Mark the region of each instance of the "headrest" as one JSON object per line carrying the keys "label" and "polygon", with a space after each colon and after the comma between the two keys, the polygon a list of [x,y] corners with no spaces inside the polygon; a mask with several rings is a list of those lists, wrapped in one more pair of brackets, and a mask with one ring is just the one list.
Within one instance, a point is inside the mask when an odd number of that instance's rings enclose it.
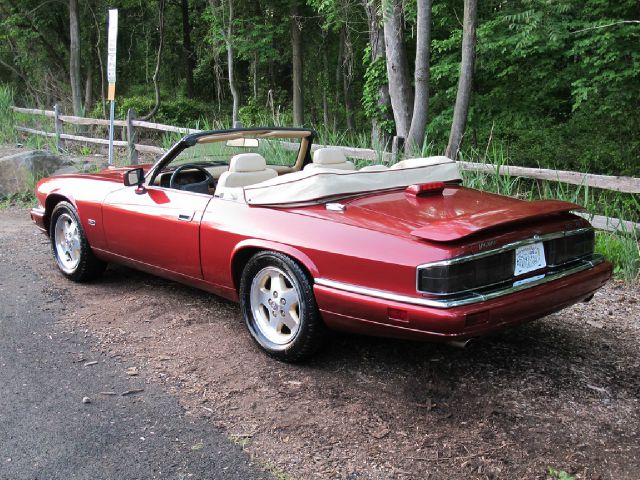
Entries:
{"label": "headrest", "polygon": [[413,158],[404,160],[399,162],[395,164],[390,167],[392,169],[415,168],[429,166],[437,164],[454,162],[446,156],[430,156],[432,157],[420,158]]}
{"label": "headrest", "polygon": [[244,153],[236,155],[231,159],[229,169],[230,172],[249,172],[262,171],[266,169],[266,160],[260,154],[254,153]]}
{"label": "headrest", "polygon": [[346,157],[342,149],[334,147],[328,147],[326,148],[320,148],[314,152],[313,161],[314,164],[326,165],[343,163],[347,161]]}

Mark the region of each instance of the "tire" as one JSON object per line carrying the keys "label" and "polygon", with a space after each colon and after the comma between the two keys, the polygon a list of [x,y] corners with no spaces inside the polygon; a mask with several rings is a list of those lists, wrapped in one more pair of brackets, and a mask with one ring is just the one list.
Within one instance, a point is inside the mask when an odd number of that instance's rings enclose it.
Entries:
{"label": "tire", "polygon": [[280,253],[271,251],[263,251],[253,256],[243,270],[240,285],[240,306],[247,328],[258,345],[271,356],[286,362],[299,362],[312,356],[322,345],[326,336],[326,328],[320,317],[312,286],[312,281],[306,271],[295,261],[289,257]]}
{"label": "tire", "polygon": [[96,278],[105,271],[106,264],[96,258],[91,249],[75,208],[69,202],[63,201],[55,206],[51,214],[50,229],[50,238],[53,256],[62,274],[66,277],[77,282],[85,282]]}

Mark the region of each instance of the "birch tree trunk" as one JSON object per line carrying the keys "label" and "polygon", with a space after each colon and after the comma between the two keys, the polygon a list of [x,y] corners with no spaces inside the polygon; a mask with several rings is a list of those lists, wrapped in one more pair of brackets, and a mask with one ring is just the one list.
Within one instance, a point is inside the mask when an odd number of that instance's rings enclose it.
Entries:
{"label": "birch tree trunk", "polygon": [[[226,46],[227,54],[227,61],[228,81],[233,103],[232,112],[232,126],[239,120],[239,112],[240,94],[235,77],[234,51],[233,44],[233,38],[234,4],[234,0],[228,0],[228,8],[227,25],[222,27],[222,34]],[[218,9],[224,17],[224,6],[222,1],[219,5],[217,0],[210,0],[211,9],[214,16],[219,14]]]}
{"label": "birch tree trunk", "polygon": [[462,41],[462,54],[459,79],[456,100],[448,145],[445,153],[447,157],[455,159],[457,156],[463,140],[468,113],[471,94],[475,56],[477,11],[477,0],[464,0],[463,40]]}
{"label": "birch tree trunk", "polygon": [[304,122],[304,107],[303,84],[303,74],[302,43],[298,12],[298,5],[297,0],[294,0],[291,5],[291,31],[292,53],[293,89],[293,120],[294,126],[302,126]]}
{"label": "birch tree trunk", "polygon": [[73,111],[75,116],[82,116],[83,111],[82,102],[82,89],[80,69],[80,38],[79,23],[78,0],[69,0],[69,5],[70,43],[69,68]]}
{"label": "birch tree trunk", "polygon": [[417,0],[416,50],[415,69],[414,75],[415,93],[413,108],[413,113],[410,128],[405,147],[408,152],[421,152],[424,141],[428,118],[430,67],[431,16],[431,0]]}
{"label": "birch tree trunk", "polygon": [[[386,52],[386,48],[382,24],[378,15],[378,2],[375,0],[364,0],[363,2],[367,17],[369,33],[369,43],[371,47],[371,52],[372,62],[385,61]],[[380,120],[390,120],[392,111],[388,84],[385,83],[378,88],[378,108],[380,112],[384,112],[381,119],[377,117],[372,118],[371,140],[373,145],[387,145],[389,135],[381,129]]]}
{"label": "birch tree trunk", "polygon": [[386,63],[390,97],[396,128],[397,135],[406,138],[409,132],[411,119],[413,100],[413,92],[409,81],[408,64],[403,39],[402,0],[386,0],[384,4],[384,35],[386,47]]}

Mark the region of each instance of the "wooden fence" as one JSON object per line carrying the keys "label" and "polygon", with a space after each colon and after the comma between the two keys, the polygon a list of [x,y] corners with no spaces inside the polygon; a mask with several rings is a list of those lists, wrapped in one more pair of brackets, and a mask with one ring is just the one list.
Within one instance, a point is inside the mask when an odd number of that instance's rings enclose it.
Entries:
{"label": "wooden fence", "polygon": [[[640,194],[640,178],[634,177],[599,175],[560,170],[555,170],[503,165],[498,167],[488,164],[458,161],[462,168],[468,171],[505,175],[524,178],[564,183],[632,194]],[[47,110],[13,107],[13,111],[17,113],[45,116],[54,119],[55,132],[48,132],[20,126],[15,127],[17,131],[56,139],[59,148],[63,149],[63,141],[69,141],[103,145],[108,145],[108,140],[64,133],[64,124],[83,126],[109,126],[109,120],[63,115],[59,106],[55,105],[53,110]],[[127,148],[130,164],[138,164],[138,152],[161,154],[166,151],[160,147],[136,143],[136,127],[158,131],[182,134],[199,133],[200,130],[137,120],[134,110],[129,109],[125,120],[114,120],[114,126],[124,128],[126,132],[126,140],[114,140],[114,147]],[[370,149],[341,146],[347,157],[365,160],[390,162],[397,157],[397,146],[403,142],[394,136],[394,152],[380,152]],[[596,228],[609,231],[640,231],[640,224],[619,219],[596,215],[588,217]],[[311,146],[313,151],[326,146],[315,144]]]}

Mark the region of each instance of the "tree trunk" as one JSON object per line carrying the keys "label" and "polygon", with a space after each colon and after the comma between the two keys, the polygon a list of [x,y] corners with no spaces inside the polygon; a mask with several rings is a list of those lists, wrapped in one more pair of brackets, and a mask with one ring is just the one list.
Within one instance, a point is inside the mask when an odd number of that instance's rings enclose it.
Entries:
{"label": "tree trunk", "polygon": [[401,0],[388,0],[391,8],[384,15],[384,34],[386,49],[386,62],[390,96],[396,128],[397,135],[406,138],[409,132],[411,117],[411,107],[413,103],[413,94],[409,79],[407,58],[404,46],[403,37],[402,4]]}
{"label": "tree trunk", "polygon": [[234,0],[228,0],[228,22],[226,31],[224,37],[227,48],[228,76],[229,85],[232,97],[233,104],[232,111],[232,125],[235,125],[239,120],[239,111],[240,95],[235,78],[235,71],[233,41]]}
{"label": "tree trunk", "polygon": [[159,0],[159,41],[156,60],[156,65],[152,79],[154,84],[155,94],[155,103],[153,108],[147,115],[140,117],[140,120],[145,121],[151,119],[159,110],[161,101],[160,94],[160,90],[159,77],[161,62],[164,37],[164,18],[165,0]]}
{"label": "tree trunk", "polygon": [[448,145],[445,154],[450,158],[456,159],[463,140],[468,113],[471,94],[475,56],[477,9],[477,0],[464,0],[464,12],[463,29],[462,52],[459,81],[453,118]]}
{"label": "tree trunk", "polygon": [[191,41],[191,28],[189,16],[189,0],[181,0],[182,21],[183,29],[183,53],[185,58],[186,94],[188,98],[193,98],[194,94],[193,76],[193,72],[195,68],[195,62],[194,53]]}
{"label": "tree trunk", "polygon": [[293,120],[294,126],[302,126],[304,122],[304,108],[303,85],[303,76],[302,43],[298,12],[298,5],[297,0],[293,0],[291,7],[291,31],[292,53],[293,89]]}
{"label": "tree trunk", "polygon": [[342,69],[343,66],[342,63],[345,41],[345,34],[344,29],[341,29],[339,39],[339,44],[336,68],[335,75],[335,100],[334,109],[333,130],[337,132],[339,120],[340,88]]}
{"label": "tree trunk", "polygon": [[257,105],[258,89],[258,53],[254,52],[252,63],[253,90],[253,94],[254,100]]}
{"label": "tree trunk", "polygon": [[430,64],[431,16],[431,0],[417,0],[416,48],[415,71],[414,75],[415,93],[411,125],[405,147],[408,152],[420,152],[423,146],[428,119]]}
{"label": "tree trunk", "polygon": [[322,93],[323,119],[324,125],[327,129],[329,125],[329,115],[328,92],[329,73],[328,64],[328,58],[326,44],[324,44],[322,50],[323,70]]}
{"label": "tree trunk", "polygon": [[82,102],[82,90],[80,70],[80,38],[79,23],[78,0],[69,0],[70,44],[69,66],[73,111],[75,116],[82,116],[83,111]]}
{"label": "tree trunk", "polygon": [[353,117],[352,107],[350,95],[350,91],[353,63],[353,54],[351,41],[347,29],[346,25],[342,27],[345,32],[345,45],[342,66],[343,87],[346,125],[347,130],[354,130],[355,128]]}
{"label": "tree trunk", "polygon": [[[378,3],[374,0],[364,0],[364,7],[367,15],[369,32],[369,43],[371,47],[371,51],[372,63],[385,60],[386,52],[386,47],[384,37],[384,31],[378,15]],[[387,146],[389,139],[389,135],[380,126],[381,121],[392,119],[392,110],[388,84],[385,83],[378,88],[378,110],[380,115],[372,117],[371,141],[373,145]]]}
{"label": "tree trunk", "polygon": [[85,92],[84,109],[86,113],[91,110],[93,102],[93,62],[90,62],[88,66],[86,74],[85,87]]}

